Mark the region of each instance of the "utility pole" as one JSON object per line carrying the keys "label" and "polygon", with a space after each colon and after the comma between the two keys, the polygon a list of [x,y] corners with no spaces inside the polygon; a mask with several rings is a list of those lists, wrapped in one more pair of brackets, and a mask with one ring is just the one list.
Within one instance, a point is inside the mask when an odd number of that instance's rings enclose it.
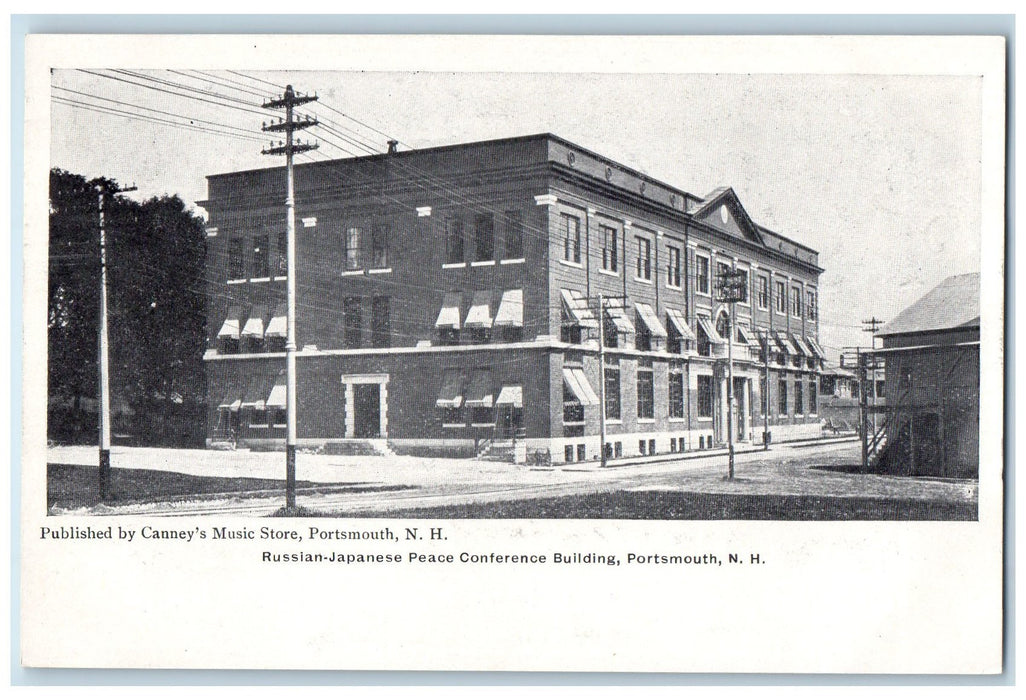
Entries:
{"label": "utility pole", "polygon": [[[862,321],[864,332],[871,333],[871,350],[875,352],[875,343],[876,333],[885,321],[878,319],[874,315],[870,319]],[[870,364],[873,396],[872,406],[876,407],[878,398],[877,391],[876,355],[872,352],[867,359]],[[876,411],[872,411],[872,422],[874,435],[877,429]]]}
{"label": "utility pole", "polygon": [[291,85],[287,85],[283,97],[262,104],[265,109],[285,109],[285,119],[261,125],[264,132],[284,132],[286,140],[261,151],[266,155],[285,155],[287,175],[286,213],[287,267],[286,278],[287,298],[286,375],[286,420],[287,426],[286,449],[286,511],[294,511],[296,504],[296,475],[295,471],[297,426],[296,375],[295,355],[296,351],[295,323],[296,293],[296,263],[295,215],[293,160],[295,154],[316,149],[319,144],[294,141],[293,132],[318,125],[318,120],[307,115],[298,119],[294,118],[294,107],[318,100],[316,95],[296,94]]}
{"label": "utility pole", "polygon": [[734,262],[729,270],[721,275],[718,286],[718,301],[729,304],[729,310],[727,326],[728,362],[727,398],[728,480],[734,480],[735,466],[734,435],[733,421],[734,403],[733,374],[733,358],[735,303],[743,299],[743,295],[746,291],[746,277],[743,272],[739,273]]}
{"label": "utility pole", "polygon": [[110,416],[109,357],[109,340],[108,333],[106,239],[104,205],[105,195],[138,190],[135,186],[116,190],[108,190],[105,184],[101,181],[94,186],[98,196],[100,279],[98,350],[98,382],[99,402],[98,409],[99,447],[99,489],[101,502],[107,502],[111,496],[110,484],[111,480],[110,449],[111,445]]}
{"label": "utility pole", "polygon": [[604,295],[598,294],[599,318],[599,336],[598,341],[599,345],[600,387],[600,441],[601,467],[605,468],[607,464],[606,441],[606,397],[604,337]]}
{"label": "utility pole", "polygon": [[769,447],[769,387],[770,343],[769,330],[762,331],[765,338],[764,345],[764,377],[765,377],[763,394],[764,414],[764,451],[768,451]]}

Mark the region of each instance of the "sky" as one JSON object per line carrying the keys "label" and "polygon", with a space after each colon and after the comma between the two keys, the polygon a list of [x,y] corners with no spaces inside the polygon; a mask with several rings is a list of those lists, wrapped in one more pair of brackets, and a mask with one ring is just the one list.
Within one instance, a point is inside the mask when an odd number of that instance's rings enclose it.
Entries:
{"label": "sky", "polygon": [[[242,104],[272,98],[286,82],[320,97],[308,109],[337,133],[310,132],[321,143],[316,159],[385,151],[387,134],[399,140],[403,150],[548,131],[700,197],[720,186],[732,186],[752,219],[820,252],[821,341],[834,361],[841,347],[869,343],[860,322],[873,316],[887,321],[951,274],[979,271],[981,199],[981,79],[972,76],[508,73],[229,71],[210,69],[202,72],[145,71],[147,76],[237,98],[236,110],[210,94],[213,104],[132,84],[158,85],[133,75],[101,71],[120,80],[74,70],[53,71],[50,165],[91,177],[103,175],[139,189],[134,198],[176,193],[191,206],[205,198],[207,174],[281,165],[281,159],[260,155],[262,109]],[[134,118],[137,114],[224,131],[229,133],[191,131]],[[89,111],[67,99],[127,111],[133,116]],[[338,138],[339,129],[362,147]],[[164,82],[165,90],[183,91]]]}

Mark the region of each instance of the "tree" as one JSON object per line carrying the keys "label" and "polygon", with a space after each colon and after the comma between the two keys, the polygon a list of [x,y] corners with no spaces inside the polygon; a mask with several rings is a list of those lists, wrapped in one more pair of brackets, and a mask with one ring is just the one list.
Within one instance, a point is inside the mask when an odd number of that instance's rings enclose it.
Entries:
{"label": "tree", "polygon": [[[107,242],[111,396],[115,433],[129,433],[145,444],[201,444],[205,418],[205,378],[202,357],[205,348],[204,283],[205,236],[202,219],[190,213],[178,196],[155,197],[141,203],[110,195],[104,202]],[[117,183],[109,180],[87,181],[84,177],[56,169],[51,171],[50,212],[50,255],[48,351],[50,418],[47,435],[54,440],[96,441],[95,409],[99,287],[97,183],[116,191]]]}

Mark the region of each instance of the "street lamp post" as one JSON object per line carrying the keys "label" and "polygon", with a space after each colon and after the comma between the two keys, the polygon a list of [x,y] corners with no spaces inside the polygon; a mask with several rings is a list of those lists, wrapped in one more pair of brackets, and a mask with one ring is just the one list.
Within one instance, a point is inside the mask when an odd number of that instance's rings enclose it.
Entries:
{"label": "street lamp post", "polygon": [[747,286],[747,274],[737,271],[736,262],[729,269],[722,272],[718,281],[718,301],[729,304],[729,313],[727,323],[727,344],[728,348],[727,411],[728,463],[728,480],[733,480],[735,471],[734,430],[733,423],[734,401],[733,372],[733,358],[735,303],[744,300]]}

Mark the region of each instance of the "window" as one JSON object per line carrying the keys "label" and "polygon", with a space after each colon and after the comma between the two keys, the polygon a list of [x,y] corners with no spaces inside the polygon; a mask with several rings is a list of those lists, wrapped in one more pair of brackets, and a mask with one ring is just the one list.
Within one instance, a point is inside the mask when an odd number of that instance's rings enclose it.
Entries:
{"label": "window", "polygon": [[792,305],[791,312],[793,316],[800,318],[802,314],[802,296],[800,287],[792,287]]}
{"label": "window", "polygon": [[563,389],[563,423],[580,423],[584,422],[584,412],[583,407],[577,398],[568,388],[564,382]]}
{"label": "window", "polygon": [[484,426],[494,425],[495,421],[495,410],[491,407],[483,407],[475,406],[471,408],[471,422],[473,425]]}
{"label": "window", "polygon": [[815,381],[809,383],[809,415],[816,415],[818,410],[817,401],[817,389]]}
{"label": "window", "polygon": [[768,404],[767,386],[766,377],[764,376],[759,379],[759,416],[766,416],[766,408]]}
{"label": "window", "polygon": [[788,391],[787,386],[788,382],[784,379],[780,379],[778,383],[778,414],[785,417],[787,414],[787,393]]}
{"label": "window", "polygon": [[274,408],[271,412],[272,416],[271,419],[273,422],[273,427],[286,427],[287,423],[287,414],[285,408]]}
{"label": "window", "polygon": [[654,373],[652,367],[639,366],[637,372],[637,417],[643,419],[650,419],[654,418]]}
{"label": "window", "polygon": [[803,399],[804,395],[803,384],[801,380],[795,380],[795,415],[804,415],[804,401]]}
{"label": "window", "polygon": [[768,308],[769,284],[768,278],[760,275],[757,279],[758,291],[757,295],[758,307],[764,310]]}
{"label": "window", "polygon": [[776,307],[776,311],[781,314],[786,314],[786,305],[787,301],[786,296],[786,287],[784,281],[777,281],[775,285]]}
{"label": "window", "polygon": [[[875,397],[880,399],[885,398],[885,380],[876,380]],[[910,381],[910,375],[902,375],[907,379]],[[908,388],[909,383],[907,380],[904,388]]]}
{"label": "window", "polygon": [[463,405],[458,407],[446,407],[442,409],[442,421],[443,425],[462,426],[465,422]]}
{"label": "window", "polygon": [[718,290],[727,281],[727,277],[731,274],[731,266],[723,261],[716,264],[716,278],[715,283]]}
{"label": "window", "polygon": [[816,296],[815,291],[809,290],[807,293],[807,302],[806,306],[807,310],[807,315],[809,320],[816,320]]}
{"label": "window", "polygon": [[710,271],[710,263],[708,257],[696,255],[696,292],[707,295],[710,294],[710,281],[709,277]]}
{"label": "window", "polygon": [[451,217],[446,220],[446,264],[456,264],[464,262],[464,246],[463,223],[461,218],[455,217]]}
{"label": "window", "polygon": [[259,235],[254,237],[253,241],[252,258],[252,277],[257,278],[264,278],[269,277],[269,259],[268,252],[269,244],[267,235]]}
{"label": "window", "polygon": [[439,328],[439,344],[445,346],[459,345],[459,330],[452,328]]}
{"label": "window", "polygon": [[386,296],[374,296],[372,302],[372,346],[378,348],[390,347],[390,298]]}
{"label": "window", "polygon": [[344,264],[346,270],[355,270],[360,269],[360,258],[359,254],[360,236],[360,229],[357,227],[351,227],[347,229],[344,239]]}
{"label": "window", "polygon": [[575,344],[580,344],[582,338],[581,327],[572,321],[564,321],[561,326],[561,342]]}
{"label": "window", "polygon": [[268,411],[265,409],[257,409],[255,408],[251,410],[249,424],[250,427],[255,427],[264,428],[268,427]]}
{"label": "window", "polygon": [[494,222],[492,214],[478,214],[474,220],[475,261],[484,261],[493,260],[495,252],[494,247]]}
{"label": "window", "polygon": [[635,347],[639,350],[648,351],[652,350],[651,332],[647,325],[638,312],[636,323]]}
{"label": "window", "polygon": [[274,273],[277,276],[283,276],[287,275],[287,233],[283,231],[278,233],[277,248],[277,264]]}
{"label": "window", "polygon": [[668,246],[667,278],[666,282],[667,286],[681,288],[680,275],[681,277],[680,249],[673,246]]}
{"label": "window", "polygon": [[221,337],[219,340],[219,345],[218,352],[223,355],[230,354],[236,354],[240,352],[240,339],[232,337]]}
{"label": "window", "polygon": [[361,343],[362,320],[361,313],[362,297],[346,297],[343,301],[344,341],[345,348],[359,348]]}
{"label": "window", "polygon": [[620,371],[618,366],[605,367],[604,373],[605,387],[605,413],[607,419],[620,419],[621,415],[620,396]]}
{"label": "window", "polygon": [[603,270],[611,272],[618,272],[618,233],[617,229],[606,226],[600,226],[600,231],[603,243],[602,256],[603,254],[602,267]]}
{"label": "window", "polygon": [[504,254],[506,259],[514,259],[523,257],[523,225],[522,212],[518,211],[505,211]]}
{"label": "window", "polygon": [[243,240],[239,238],[233,238],[228,241],[228,279],[235,280],[245,278],[244,262],[243,257]]}
{"label": "window", "polygon": [[741,286],[740,304],[749,304],[749,273],[747,270],[739,269],[737,271],[738,277],[744,280]]}
{"label": "window", "polygon": [[712,387],[713,377],[708,375],[699,375],[697,378],[697,415],[701,418],[711,418],[713,414],[713,396]]}
{"label": "window", "polygon": [[639,278],[649,280],[651,279],[651,242],[648,238],[637,237],[638,247],[638,252],[636,276]]}
{"label": "window", "polygon": [[605,318],[603,325],[603,343],[606,348],[615,348],[619,346],[619,333],[615,324],[610,318]]}
{"label": "window", "polygon": [[386,225],[382,223],[378,223],[373,226],[372,231],[372,268],[388,268],[388,229]]}
{"label": "window", "polygon": [[684,418],[684,376],[679,366],[670,367],[668,388],[669,410],[669,418]]}
{"label": "window", "polygon": [[564,260],[570,262],[579,264],[581,260],[580,219],[574,216],[563,213],[561,216],[561,228],[563,232],[564,242]]}

